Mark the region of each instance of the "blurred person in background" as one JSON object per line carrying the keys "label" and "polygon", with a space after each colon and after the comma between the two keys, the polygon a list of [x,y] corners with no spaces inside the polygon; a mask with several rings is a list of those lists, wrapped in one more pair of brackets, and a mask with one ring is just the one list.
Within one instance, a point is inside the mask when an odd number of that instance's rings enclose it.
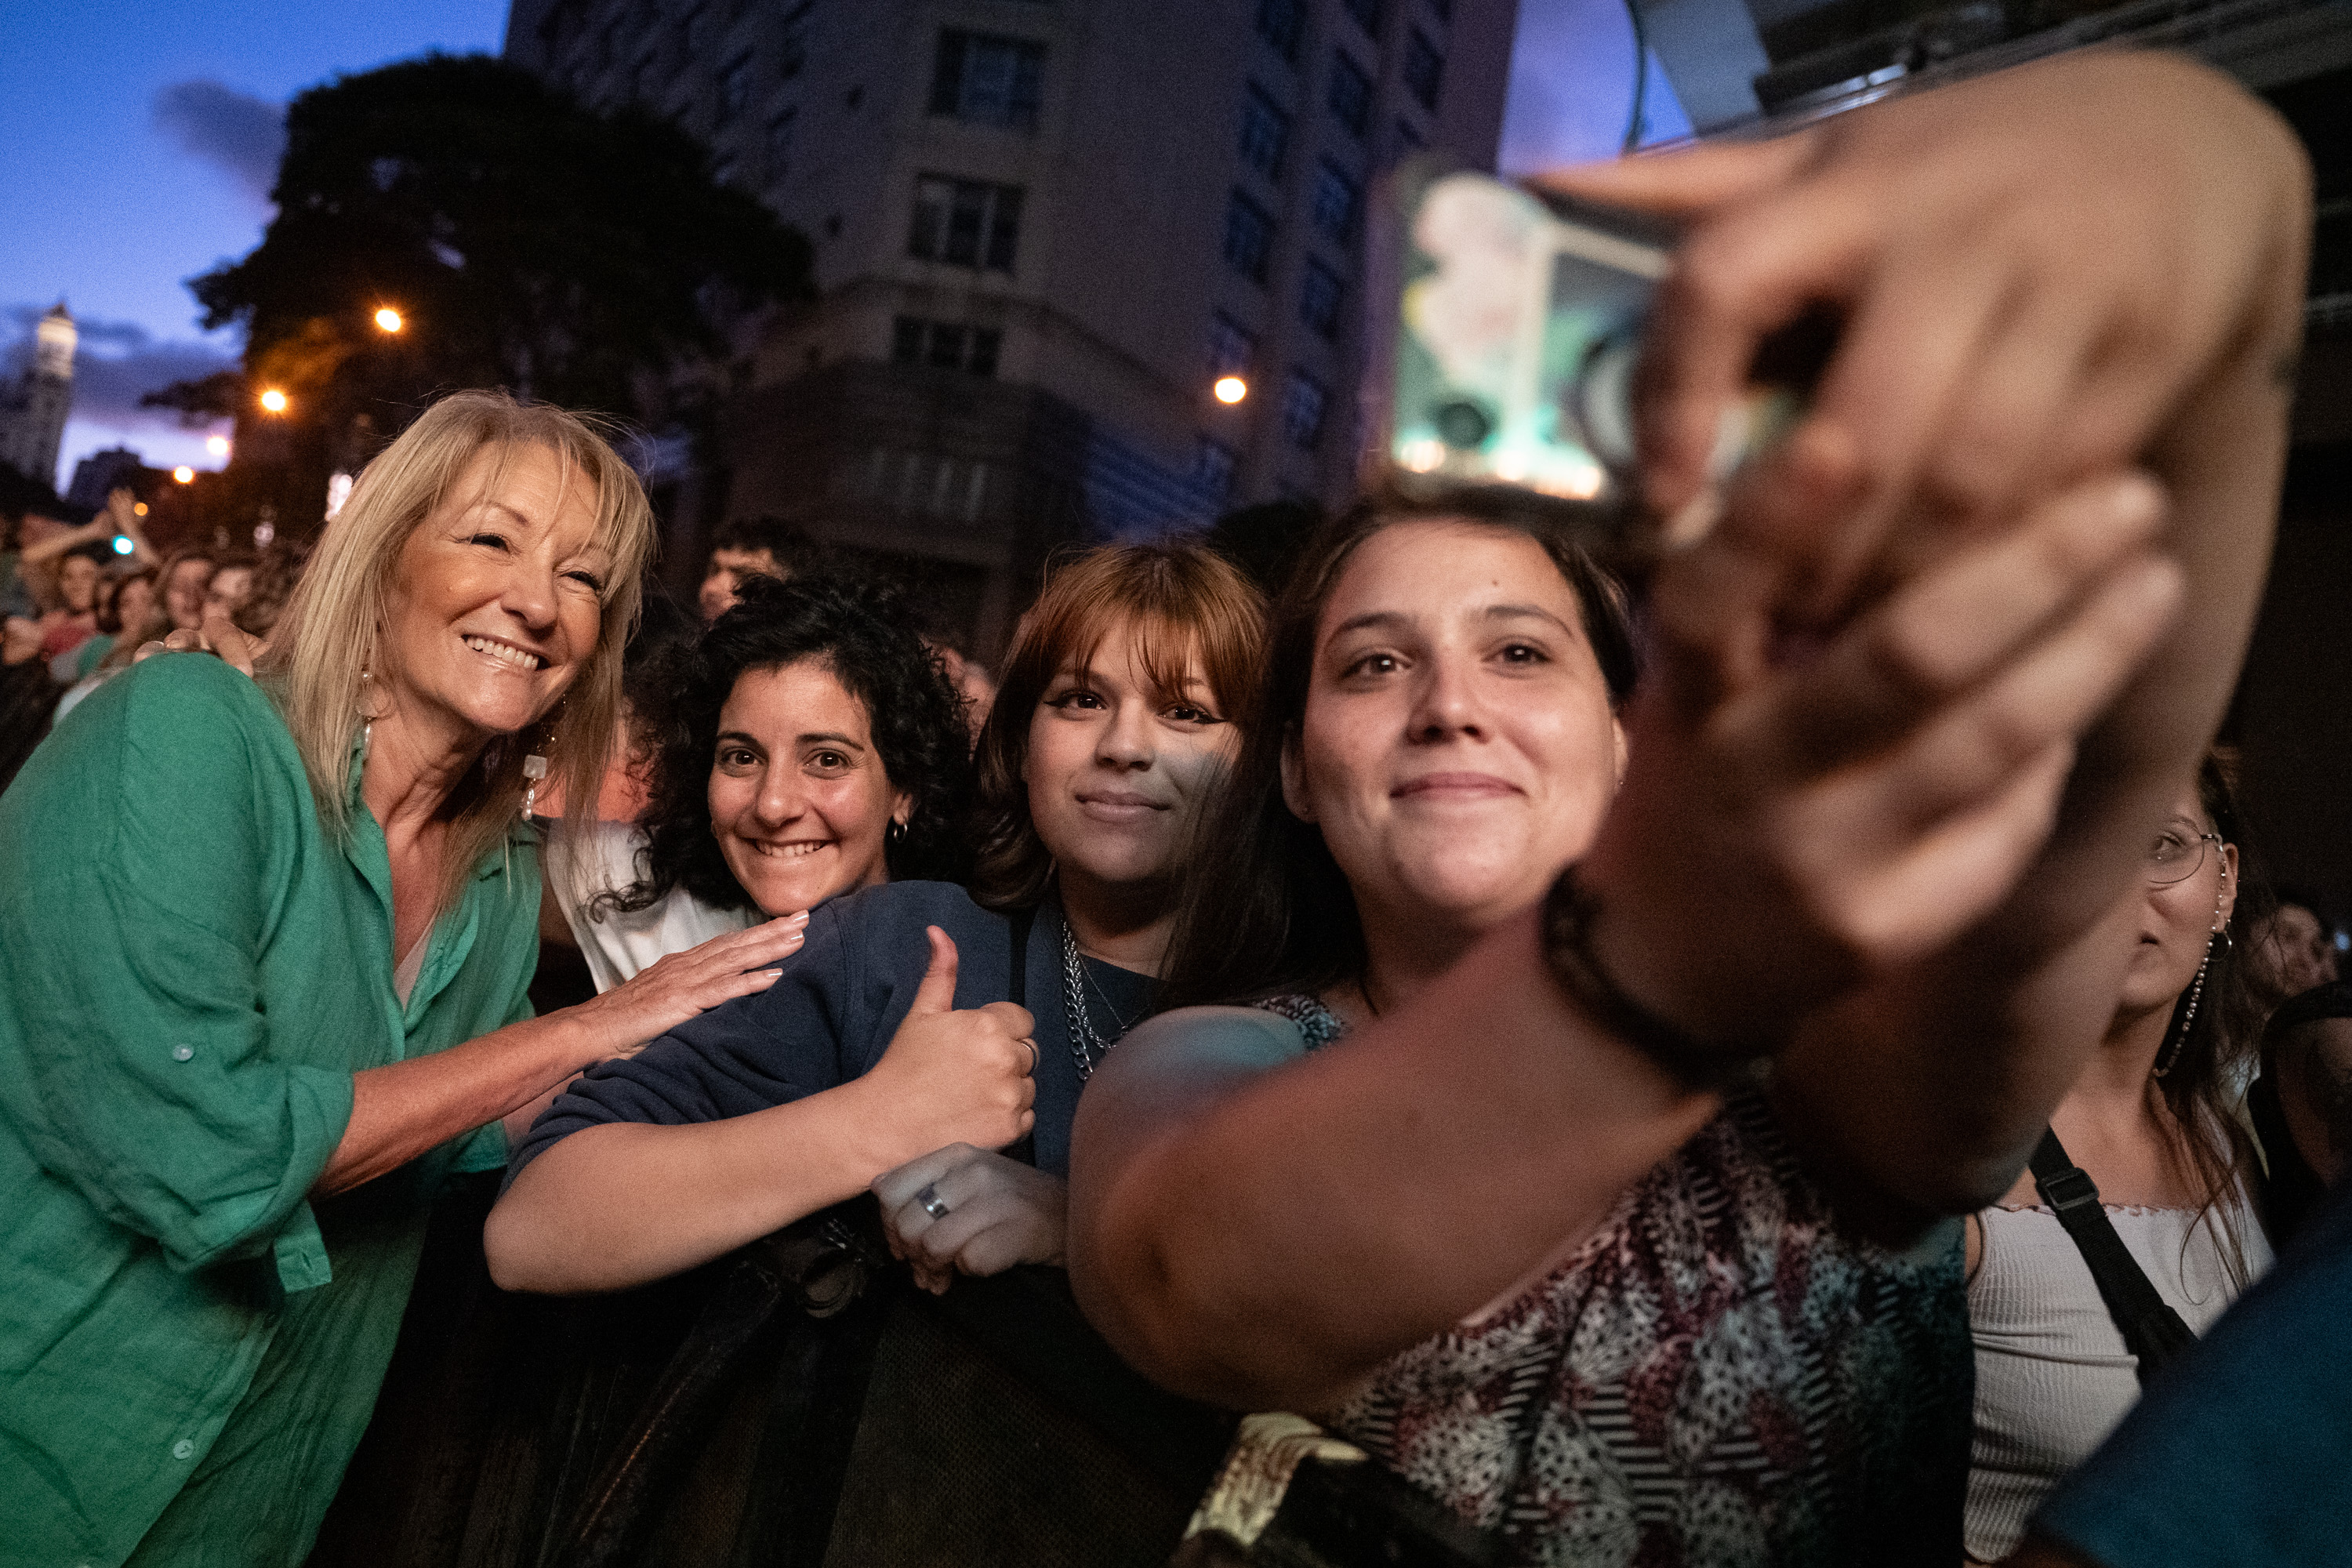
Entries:
{"label": "blurred person in background", "polygon": [[2281,888],[2274,911],[2254,937],[2267,970],[2266,978],[2281,1001],[2341,979],[2341,930],[2333,913],[2335,901],[2305,888]]}
{"label": "blurred person in background", "polygon": [[201,630],[209,585],[215,568],[211,551],[185,546],[166,560],[160,574],[163,606],[168,623],[163,630],[179,629],[194,632]]}
{"label": "blurred person in background", "polygon": [[13,896],[0,905],[0,1167],[12,1216],[0,1243],[0,1507],[11,1554],[32,1563],[298,1564],[303,1558],[373,1405],[415,1272],[428,1205],[446,1173],[503,1163],[499,1119],[589,1063],[627,1051],[715,1003],[769,985],[798,929],[772,923],[729,937],[579,1007],[534,1019],[526,994],[538,951],[537,837],[522,819],[538,773],[594,785],[611,742],[623,645],[653,531],[638,481],[604,440],[574,416],[484,392],[438,401],[372,462],[327,532],[253,679],[208,656],[154,657],[100,689],[0,795],[0,853]]}
{"label": "blurred person in background", "polygon": [[59,561],[56,574],[57,605],[40,619],[42,657],[52,661],[77,649],[98,632],[98,609],[108,554],[103,546],[85,543],[67,552]]}
{"label": "blurred person in background", "polygon": [[52,663],[52,676],[68,688],[59,702],[55,717],[60,720],[112,672],[128,665],[133,652],[163,616],[156,591],[157,573],[152,568],[139,570],[108,585],[99,619],[100,631],[79,649]]}
{"label": "blurred person in background", "polygon": [[234,620],[253,592],[256,569],[259,563],[259,555],[250,549],[234,548],[219,552],[205,589],[205,614],[220,613]]}
{"label": "blurred person in background", "polygon": [[795,525],[770,517],[731,521],[722,526],[713,542],[698,593],[698,605],[705,624],[714,621],[733,605],[744,577],[755,574],[787,580],[819,564],[819,551],[806,533]]}

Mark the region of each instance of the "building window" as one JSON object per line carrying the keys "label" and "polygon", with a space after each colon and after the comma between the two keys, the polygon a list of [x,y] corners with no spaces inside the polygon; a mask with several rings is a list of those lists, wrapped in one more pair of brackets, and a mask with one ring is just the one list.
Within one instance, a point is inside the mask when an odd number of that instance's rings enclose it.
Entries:
{"label": "building window", "polygon": [[1361,196],[1360,184],[1329,160],[1324,160],[1318,167],[1311,202],[1312,221],[1318,231],[1336,243],[1346,244],[1353,237],[1360,209]]}
{"label": "building window", "polygon": [[1323,430],[1328,396],[1323,385],[1305,371],[1294,371],[1286,387],[1282,408],[1283,430],[1294,446],[1304,451],[1312,451],[1319,443]]}
{"label": "building window", "polygon": [[1265,281],[1274,237],[1274,220],[1268,213],[1240,190],[1231,194],[1224,229],[1222,255],[1234,269],[1261,285]]}
{"label": "building window", "polygon": [[1359,25],[1367,36],[1374,39],[1379,37],[1383,8],[1382,0],[1343,0],[1344,7]]}
{"label": "building window", "polygon": [[752,91],[753,57],[747,49],[723,69],[718,80],[716,99],[716,122],[720,125],[730,124],[750,107]]}
{"label": "building window", "polygon": [[1369,120],[1372,93],[1372,81],[1344,51],[1334,50],[1326,104],[1336,119],[1352,134],[1360,138],[1364,135]]}
{"label": "building window", "polygon": [[1207,370],[1212,378],[1231,374],[1246,375],[1255,358],[1257,343],[1255,334],[1223,312],[1216,312],[1212,317],[1207,347]]}
{"label": "building window", "polygon": [[1023,188],[928,175],[919,179],[908,254],[915,258],[983,269],[1013,271],[1023,197]]}
{"label": "building window", "polygon": [[980,376],[992,376],[997,367],[1002,334],[1000,330],[900,316],[894,319],[891,359],[894,363],[960,370]]}
{"label": "building window", "polygon": [[1038,118],[1045,46],[1036,42],[944,28],[939,37],[929,109],[930,113],[1019,131],[1034,132]]}
{"label": "building window", "polygon": [[1302,277],[1298,313],[1302,323],[1326,340],[1336,338],[1339,327],[1344,285],[1339,274],[1318,259],[1307,259]]}
{"label": "building window", "polygon": [[1244,162],[1274,181],[1279,179],[1290,130],[1291,117],[1267,94],[1254,84],[1246,89],[1240,137],[1240,153]]}
{"label": "building window", "polygon": [[1298,58],[1304,28],[1305,10],[1303,0],[1260,0],[1256,18],[1256,29],[1260,37],[1283,58],[1295,64]]}
{"label": "building window", "polygon": [[1444,60],[1436,47],[1416,27],[1409,31],[1401,73],[1404,85],[1424,107],[1433,111],[1437,104],[1441,86]]}
{"label": "building window", "polygon": [[1203,436],[1196,447],[1192,478],[1194,486],[1210,497],[1221,503],[1229,496],[1237,465],[1237,455],[1230,446]]}

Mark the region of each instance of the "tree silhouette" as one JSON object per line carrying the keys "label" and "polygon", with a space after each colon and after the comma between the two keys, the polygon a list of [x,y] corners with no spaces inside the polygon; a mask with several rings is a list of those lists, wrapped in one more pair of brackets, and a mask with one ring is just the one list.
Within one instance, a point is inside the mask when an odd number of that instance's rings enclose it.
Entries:
{"label": "tree silhouette", "polygon": [[[662,424],[707,397],[730,328],[747,312],[813,292],[809,247],[754,199],[712,180],[707,151],[683,132],[633,110],[599,116],[520,68],[490,58],[431,56],[337,79],[294,99],[274,198],[278,209],[258,248],[190,282],[208,329],[242,323],[247,334],[245,377],[165,388],[153,401],[198,414],[247,389],[281,387],[294,410],[260,445],[303,471],[348,461],[371,430],[389,436],[436,389],[498,384],[533,398]],[[397,335],[377,331],[372,316],[389,305],[405,319]],[[238,457],[260,426],[245,409]]]}

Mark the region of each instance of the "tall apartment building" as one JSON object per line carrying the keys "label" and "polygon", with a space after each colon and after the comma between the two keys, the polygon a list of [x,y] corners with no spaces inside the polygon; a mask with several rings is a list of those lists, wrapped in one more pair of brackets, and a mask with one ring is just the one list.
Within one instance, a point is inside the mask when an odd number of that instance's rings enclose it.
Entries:
{"label": "tall apartment building", "polygon": [[[822,301],[779,316],[744,353],[720,442],[710,516],[787,516],[836,543],[927,562],[984,649],[1001,645],[1046,551],[1061,541],[1149,530],[1283,496],[1338,501],[1351,487],[1363,436],[1355,412],[1369,330],[1363,288],[1366,204],[1385,169],[1423,146],[1490,167],[1499,133],[1517,0],[513,0],[506,54],[600,109],[635,100],[708,142],[719,175],[757,195],[814,243]],[[1228,374],[1250,389],[1230,406],[1211,391]]]}
{"label": "tall apartment building", "polygon": [[36,324],[32,358],[16,388],[0,387],[0,459],[46,487],[55,487],[62,435],[71,411],[73,366],[79,331],[62,300]]}

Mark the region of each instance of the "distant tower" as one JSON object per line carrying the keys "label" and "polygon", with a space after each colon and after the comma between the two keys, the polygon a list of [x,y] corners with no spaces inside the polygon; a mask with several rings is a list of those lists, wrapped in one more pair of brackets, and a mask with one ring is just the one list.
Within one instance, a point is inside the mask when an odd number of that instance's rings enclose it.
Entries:
{"label": "distant tower", "polygon": [[0,458],[46,486],[55,486],[58,451],[71,406],[73,363],[79,334],[63,300],[37,324],[34,361],[25,373],[18,387],[0,404]]}

